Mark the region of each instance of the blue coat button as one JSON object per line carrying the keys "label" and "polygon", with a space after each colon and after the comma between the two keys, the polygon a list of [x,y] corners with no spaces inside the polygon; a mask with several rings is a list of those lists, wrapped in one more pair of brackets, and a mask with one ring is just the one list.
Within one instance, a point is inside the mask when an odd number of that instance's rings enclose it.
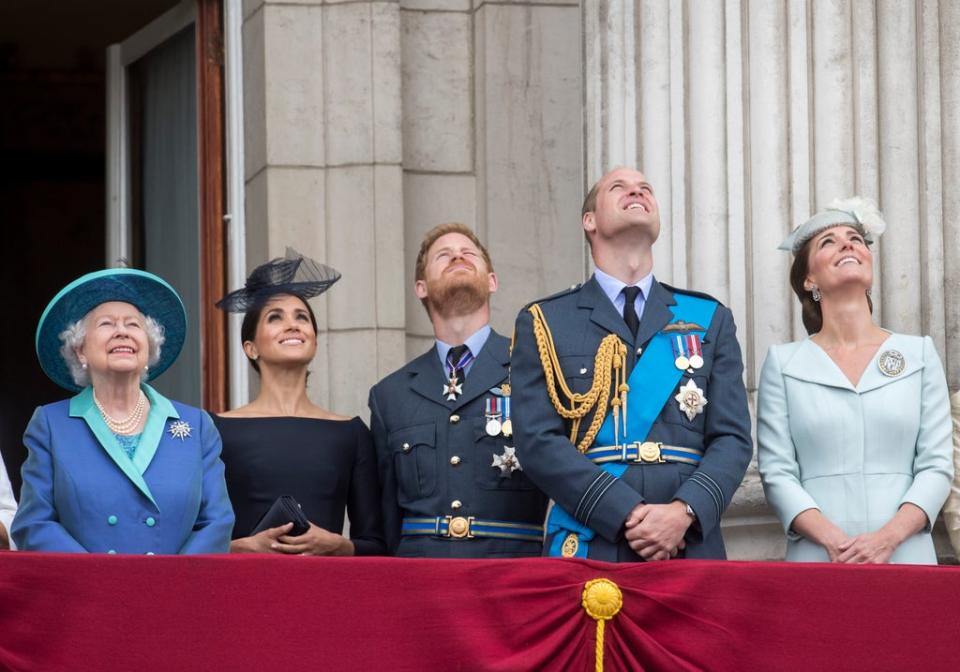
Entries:
{"label": "blue coat button", "polygon": [[152,527],[156,525],[156,521],[152,516],[146,518],[145,523],[148,527]]}
{"label": "blue coat button", "polygon": [[107,519],[108,524],[112,526],[117,524],[118,520],[117,516],[115,515],[110,515]]}

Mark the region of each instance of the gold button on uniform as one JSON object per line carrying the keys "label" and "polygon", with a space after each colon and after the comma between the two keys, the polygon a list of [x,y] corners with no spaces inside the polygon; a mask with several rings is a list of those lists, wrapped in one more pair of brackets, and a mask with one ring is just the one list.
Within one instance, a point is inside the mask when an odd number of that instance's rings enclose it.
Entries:
{"label": "gold button on uniform", "polygon": [[454,500],[451,504],[451,508],[454,510],[459,510],[462,506],[462,502],[459,500]]}
{"label": "gold button on uniform", "polygon": [[460,416],[456,414],[454,414],[450,416],[449,420],[451,424],[455,424],[459,422],[460,420]]}
{"label": "gold button on uniform", "polygon": [[461,462],[461,458],[455,455],[450,458],[450,464],[455,466],[459,464]]}

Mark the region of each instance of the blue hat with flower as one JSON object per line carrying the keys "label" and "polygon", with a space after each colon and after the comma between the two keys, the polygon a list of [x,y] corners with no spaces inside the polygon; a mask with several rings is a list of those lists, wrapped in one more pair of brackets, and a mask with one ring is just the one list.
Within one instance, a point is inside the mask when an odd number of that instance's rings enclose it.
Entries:
{"label": "blue hat with flower", "polygon": [[163,327],[165,338],[159,360],[151,366],[148,377],[153,380],[173,364],[182,349],[186,333],[186,312],[178,293],[165,281],[152,273],[128,268],[115,268],[88,273],[68,284],[49,303],[41,316],[37,330],[35,344],[37,355],[42,368],[49,378],[63,388],[73,391],[80,389],[73,380],[68,366],[60,352],[62,344],[60,335],[68,326],[81,319],[100,304],[113,301],[129,303],[145,315],[152,318]]}
{"label": "blue hat with flower", "polygon": [[795,255],[808,240],[822,231],[834,226],[843,225],[850,226],[861,232],[869,245],[875,242],[886,229],[886,224],[875,203],[866,197],[855,197],[834,200],[825,210],[814,215],[792,232],[777,249],[791,252]]}

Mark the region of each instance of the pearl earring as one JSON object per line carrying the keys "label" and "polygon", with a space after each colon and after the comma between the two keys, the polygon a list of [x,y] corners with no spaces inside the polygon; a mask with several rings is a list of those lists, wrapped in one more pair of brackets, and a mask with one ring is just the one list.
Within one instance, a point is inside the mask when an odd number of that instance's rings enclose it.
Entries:
{"label": "pearl earring", "polygon": [[84,370],[87,370],[88,366],[86,362],[82,362],[81,364],[81,368]]}

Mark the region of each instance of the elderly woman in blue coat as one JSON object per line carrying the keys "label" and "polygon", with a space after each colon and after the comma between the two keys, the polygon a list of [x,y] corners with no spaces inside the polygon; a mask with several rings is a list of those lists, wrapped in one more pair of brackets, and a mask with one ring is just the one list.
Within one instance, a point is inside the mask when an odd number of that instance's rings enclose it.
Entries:
{"label": "elderly woman in blue coat", "polygon": [[767,499],[787,532],[787,560],[853,563],[937,563],[930,530],[948,494],[952,477],[950,401],[941,363],[931,338],[892,333],[879,327],[872,319],[873,258],[869,246],[886,227],[872,202],[857,198],[835,203],[797,228],[781,247],[794,253],[790,284],[801,301],[803,323],[810,336],[802,341],[771,347],[764,363],[759,386],[758,419],[759,467]]}
{"label": "elderly woman in blue coat", "polygon": [[228,550],[234,518],[225,486],[220,438],[209,416],[202,410],[171,401],[145,383],[167,369],[178,356],[185,337],[186,315],[176,291],[158,276],[134,269],[111,269],[88,274],[71,283],[55,296],[41,316],[36,338],[37,354],[44,372],[57,384],[77,394],[72,398],[37,408],[23,436],[29,453],[22,470],[21,503],[12,525],[12,536],[20,550],[141,554],[222,553]]}

